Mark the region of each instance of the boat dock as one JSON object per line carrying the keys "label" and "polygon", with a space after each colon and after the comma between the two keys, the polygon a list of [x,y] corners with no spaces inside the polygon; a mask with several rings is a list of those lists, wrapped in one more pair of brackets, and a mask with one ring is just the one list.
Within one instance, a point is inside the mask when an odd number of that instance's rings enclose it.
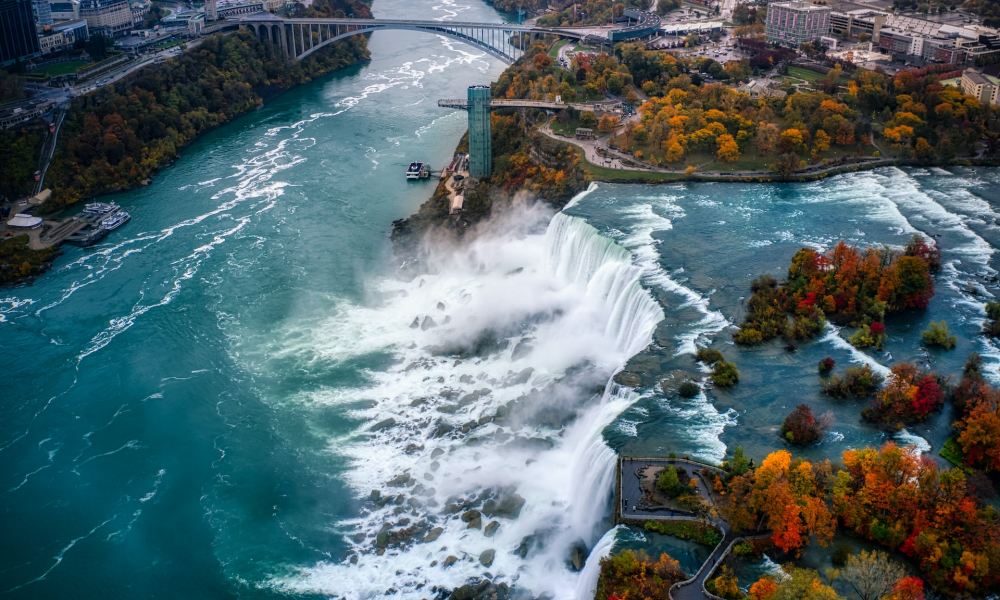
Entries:
{"label": "boat dock", "polygon": [[95,243],[129,220],[130,216],[116,204],[94,203],[88,204],[85,210],[76,215],[61,219],[43,219],[21,211],[35,208],[47,199],[48,190],[45,190],[46,197],[40,198],[36,197],[15,204],[12,208],[10,219],[4,218],[0,223],[0,236],[7,238],[25,235],[28,239],[29,249],[42,250],[64,243],[86,246]]}

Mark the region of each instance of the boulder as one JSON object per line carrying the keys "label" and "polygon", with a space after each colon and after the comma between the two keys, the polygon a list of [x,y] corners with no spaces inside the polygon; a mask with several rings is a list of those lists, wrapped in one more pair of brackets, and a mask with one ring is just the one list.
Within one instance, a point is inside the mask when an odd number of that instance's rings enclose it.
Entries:
{"label": "boulder", "polygon": [[479,510],[472,509],[464,512],[461,516],[462,521],[467,523],[467,528],[480,529],[482,525],[482,516]]}
{"label": "boulder", "polygon": [[426,534],[423,539],[423,543],[430,543],[436,541],[444,531],[442,527],[435,527]]}
{"label": "boulder", "polygon": [[589,552],[585,543],[581,540],[579,540],[571,546],[569,557],[569,561],[574,571],[578,572],[582,570],[586,562]]}
{"label": "boulder", "polygon": [[487,537],[492,537],[496,532],[499,529],[500,525],[499,521],[494,520],[488,523],[484,529],[484,535]]}
{"label": "boulder", "polygon": [[480,554],[479,558],[479,562],[485,567],[489,567],[493,564],[495,557],[496,551],[493,549],[489,549]]}
{"label": "boulder", "polygon": [[467,584],[455,589],[447,596],[448,600],[510,600],[512,597],[512,593],[509,587],[506,583],[495,583],[491,581],[483,579],[476,579],[471,581]]}
{"label": "boulder", "polygon": [[525,499],[515,492],[511,491],[502,491],[499,498],[492,498],[484,503],[483,508],[483,513],[490,517],[500,516],[513,519],[518,517],[525,503]]}
{"label": "boulder", "polygon": [[615,382],[622,386],[636,388],[641,386],[641,376],[637,373],[622,370],[614,376]]}
{"label": "boulder", "polygon": [[371,427],[370,431],[375,432],[390,428],[396,425],[395,419],[390,417],[380,421]]}

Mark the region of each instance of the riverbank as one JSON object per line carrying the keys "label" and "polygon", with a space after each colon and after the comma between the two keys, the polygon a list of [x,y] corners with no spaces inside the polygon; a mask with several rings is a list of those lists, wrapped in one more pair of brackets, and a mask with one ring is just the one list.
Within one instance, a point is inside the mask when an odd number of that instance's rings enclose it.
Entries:
{"label": "riverbank", "polygon": [[[288,63],[247,32],[241,31],[231,34],[217,34],[204,39],[199,45],[176,58],[145,68],[111,86],[74,100],[70,106],[45,184],[53,190],[52,200],[37,209],[41,214],[53,214],[86,198],[130,190],[146,185],[163,168],[173,163],[187,146],[207,132],[255,109],[291,88],[369,59],[366,37],[360,36],[338,42],[300,62]],[[0,240],[1,256],[27,257],[31,270],[0,260],[0,268],[6,275],[0,284],[16,284],[42,273],[51,263],[51,254],[30,256],[34,249],[19,249],[16,237]],[[18,194],[22,188],[15,184],[34,168],[36,157],[23,149],[40,147],[40,143],[21,143],[9,151],[22,159],[6,166],[0,180],[12,182],[7,193]],[[363,17],[372,16],[367,5],[351,0],[337,0],[310,8],[318,17],[342,12]],[[34,141],[41,130],[32,124],[11,132],[15,137],[23,129],[24,139]],[[21,163],[30,159],[30,168]]]}

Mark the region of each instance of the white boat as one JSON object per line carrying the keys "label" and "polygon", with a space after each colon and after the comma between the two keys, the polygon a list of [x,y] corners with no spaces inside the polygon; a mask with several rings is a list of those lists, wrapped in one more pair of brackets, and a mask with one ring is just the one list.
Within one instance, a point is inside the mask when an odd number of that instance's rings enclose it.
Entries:
{"label": "white boat", "polygon": [[130,214],[124,211],[120,211],[102,220],[100,225],[101,229],[108,231],[113,231],[130,220]]}
{"label": "white boat", "polygon": [[82,214],[85,216],[97,216],[110,214],[116,211],[120,208],[117,204],[112,203],[92,202],[86,204]]}
{"label": "white boat", "polygon": [[421,162],[411,162],[406,171],[406,177],[408,180],[425,179],[430,178],[430,168]]}

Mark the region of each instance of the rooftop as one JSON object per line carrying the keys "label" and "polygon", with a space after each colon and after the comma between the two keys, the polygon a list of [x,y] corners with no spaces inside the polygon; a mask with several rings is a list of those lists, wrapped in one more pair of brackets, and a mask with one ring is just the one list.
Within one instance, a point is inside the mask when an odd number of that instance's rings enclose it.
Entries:
{"label": "rooftop", "polygon": [[992,83],[988,77],[977,71],[969,69],[964,72],[963,76],[967,78],[975,85],[986,85]]}
{"label": "rooftop", "polygon": [[792,10],[802,12],[819,12],[831,10],[829,6],[821,6],[799,0],[794,0],[786,2],[779,2],[770,4],[769,6],[786,8]]}

